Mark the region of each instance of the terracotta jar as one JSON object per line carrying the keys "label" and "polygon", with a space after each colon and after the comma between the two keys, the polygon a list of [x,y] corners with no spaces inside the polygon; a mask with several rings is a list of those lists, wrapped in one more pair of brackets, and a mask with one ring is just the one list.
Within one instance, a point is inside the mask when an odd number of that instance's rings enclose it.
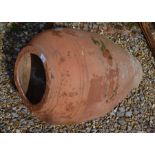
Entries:
{"label": "terracotta jar", "polygon": [[14,73],[16,85],[25,105],[35,114],[41,119],[53,124],[66,124],[77,123],[93,119],[104,115],[109,112],[123,100],[132,89],[138,86],[142,78],[142,69],[140,63],[131,55],[126,51],[120,48],[113,43],[102,36],[93,33],[69,29],[57,29],[53,30],[48,30],[39,34],[35,37],[32,40],[26,47],[22,49],[17,58],[15,66],[15,71]]}

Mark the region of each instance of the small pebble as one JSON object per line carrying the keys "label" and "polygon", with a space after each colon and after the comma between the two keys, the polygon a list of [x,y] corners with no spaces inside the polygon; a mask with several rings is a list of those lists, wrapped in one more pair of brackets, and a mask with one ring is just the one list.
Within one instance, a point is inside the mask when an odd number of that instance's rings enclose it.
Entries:
{"label": "small pebble", "polygon": [[132,115],[132,111],[129,111],[125,113],[126,118],[127,117],[131,117]]}
{"label": "small pebble", "polygon": [[119,124],[121,125],[125,125],[126,123],[124,119],[125,118],[120,118],[118,121]]}

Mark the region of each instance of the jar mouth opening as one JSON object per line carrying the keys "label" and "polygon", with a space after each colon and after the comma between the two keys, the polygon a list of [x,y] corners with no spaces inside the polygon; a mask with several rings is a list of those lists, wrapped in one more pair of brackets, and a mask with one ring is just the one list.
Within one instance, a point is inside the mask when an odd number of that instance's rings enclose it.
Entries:
{"label": "jar mouth opening", "polygon": [[38,55],[30,53],[25,53],[21,58],[18,65],[19,67],[17,76],[18,76],[19,83],[20,87],[21,88],[24,95],[30,103],[30,104],[35,105],[39,104],[41,101],[45,93],[46,87],[46,74],[43,62],[42,61]]}

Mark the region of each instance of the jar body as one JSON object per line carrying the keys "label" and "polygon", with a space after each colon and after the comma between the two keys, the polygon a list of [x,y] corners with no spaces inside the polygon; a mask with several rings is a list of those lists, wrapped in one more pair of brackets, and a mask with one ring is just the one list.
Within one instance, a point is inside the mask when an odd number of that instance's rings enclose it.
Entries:
{"label": "jar body", "polygon": [[[109,112],[122,101],[132,89],[138,86],[142,77],[142,69],[140,63],[126,51],[117,46],[113,43],[102,36],[96,35],[98,34],[68,29],[60,29],[56,30],[48,30],[39,34],[31,40],[28,46],[22,49],[17,58],[15,69],[15,82],[20,94],[21,95],[26,106],[41,119],[54,124],[68,124],[77,123],[93,119],[104,115]],[[43,87],[35,87],[31,93],[30,91],[30,99],[26,96],[28,89],[30,86],[30,82],[32,71],[32,67],[36,65],[36,59],[32,58],[32,54],[36,56],[41,60],[43,66],[44,72],[36,71],[38,75],[42,77],[39,73],[44,75],[44,81]],[[43,89],[41,97],[35,104],[31,102],[33,97],[39,95],[41,89]],[[20,73],[25,71],[27,73]],[[33,79],[34,82],[38,80]]]}

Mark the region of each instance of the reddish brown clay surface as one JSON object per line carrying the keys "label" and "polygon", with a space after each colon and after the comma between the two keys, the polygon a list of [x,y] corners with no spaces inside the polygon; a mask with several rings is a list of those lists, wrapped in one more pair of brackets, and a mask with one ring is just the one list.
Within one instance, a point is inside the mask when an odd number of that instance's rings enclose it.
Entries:
{"label": "reddish brown clay surface", "polygon": [[[37,35],[29,44],[29,45],[22,49],[19,55],[18,55],[15,67],[15,82],[21,96],[25,105],[41,119],[53,124],[66,124],[77,123],[93,119],[104,115],[109,112],[122,101],[131,90],[132,89],[138,86],[142,78],[142,70],[141,66],[137,60],[127,52],[120,48],[110,41],[94,33],[79,31],[71,29],[57,29],[55,30],[48,30]],[[32,63],[30,57],[31,53],[38,56],[42,62],[45,70],[46,83],[45,84],[45,91],[43,91],[43,96],[39,102],[32,104],[25,94],[27,93],[31,74]],[[38,95],[38,87],[32,91],[34,95]]]}

